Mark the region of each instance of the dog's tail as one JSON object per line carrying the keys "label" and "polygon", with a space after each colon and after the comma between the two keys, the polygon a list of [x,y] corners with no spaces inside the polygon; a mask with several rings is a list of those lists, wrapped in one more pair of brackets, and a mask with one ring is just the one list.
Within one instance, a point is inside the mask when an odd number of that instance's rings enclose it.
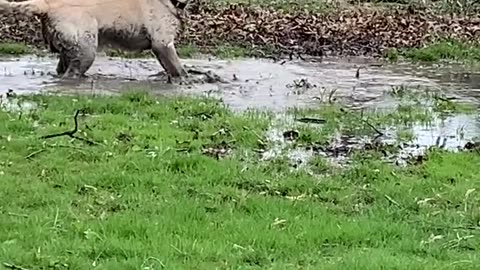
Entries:
{"label": "dog's tail", "polygon": [[0,14],[5,14],[16,11],[21,13],[25,15],[40,15],[48,12],[48,5],[45,0],[33,0],[18,2],[10,2],[6,0],[0,0]]}

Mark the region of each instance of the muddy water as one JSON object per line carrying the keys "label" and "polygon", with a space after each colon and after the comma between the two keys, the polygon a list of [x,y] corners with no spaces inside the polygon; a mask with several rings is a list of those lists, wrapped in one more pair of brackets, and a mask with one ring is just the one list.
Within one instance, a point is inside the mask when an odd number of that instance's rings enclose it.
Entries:
{"label": "muddy water", "polygon": [[[226,83],[184,85],[184,86],[166,84],[164,80],[158,81],[148,76],[157,73],[160,69],[155,59],[126,59],[103,57],[98,57],[88,73],[93,78],[76,82],[61,82],[47,73],[55,73],[56,57],[43,57],[28,56],[19,58],[0,58],[0,91],[4,92],[11,88],[17,93],[43,91],[76,91],[88,93],[113,93],[135,88],[146,88],[156,93],[170,94],[183,93],[209,93],[223,97],[224,102],[233,108],[241,110],[249,107],[282,110],[286,107],[318,104],[319,99],[327,99],[333,89],[337,99],[342,99],[355,106],[389,106],[391,101],[382,93],[392,86],[406,85],[428,87],[432,89],[444,88],[463,98],[480,98],[480,74],[468,74],[458,68],[450,69],[433,66],[420,68],[414,65],[402,64],[392,65],[362,58],[342,59],[324,59],[319,62],[257,60],[253,59],[231,60],[185,59],[183,64],[206,70],[211,70],[223,78]],[[288,87],[297,79],[307,79],[313,87]],[[355,75],[360,66],[359,79]]]}
{"label": "muddy water", "polygon": [[[291,106],[314,106],[319,104],[319,99],[326,100],[331,92],[335,91],[334,97],[356,107],[390,107],[393,101],[384,91],[399,85],[426,87],[430,89],[442,89],[457,98],[478,102],[480,98],[480,73],[469,72],[460,66],[433,65],[423,66],[404,63],[390,64],[365,58],[356,58],[344,59],[326,58],[321,61],[280,61],[251,59],[231,60],[184,59],[183,64],[203,70],[209,70],[220,76],[225,82],[186,85],[168,84],[163,80],[156,80],[150,76],[161,70],[155,59],[124,59],[99,56],[87,74],[91,78],[80,81],[61,82],[49,73],[55,73],[56,57],[43,57],[27,56],[18,58],[0,58],[0,94],[10,89],[20,94],[25,93],[52,91],[61,93],[74,91],[87,94],[116,93],[131,89],[145,88],[158,94],[205,93],[222,97],[225,103],[235,110],[250,108],[266,109],[280,111]],[[478,119],[464,116],[457,116],[435,122],[433,127],[414,127],[419,145],[434,145],[438,136],[447,137],[447,147],[456,147],[480,133],[480,125]],[[295,80],[305,79],[310,83],[302,87],[293,86]],[[463,127],[464,138],[460,139],[458,132]]]}

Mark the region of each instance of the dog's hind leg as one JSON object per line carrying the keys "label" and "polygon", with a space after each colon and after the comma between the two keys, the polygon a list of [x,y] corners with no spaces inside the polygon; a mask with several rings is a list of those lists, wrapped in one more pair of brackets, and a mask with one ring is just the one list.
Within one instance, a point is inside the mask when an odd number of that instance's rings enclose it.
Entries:
{"label": "dog's hind leg", "polygon": [[98,31],[94,22],[90,21],[90,25],[85,26],[85,22],[84,21],[82,29],[78,29],[79,22],[76,22],[75,18],[69,18],[69,21],[60,21],[52,27],[53,31],[55,32],[52,38],[51,44],[58,50],[60,57],[57,67],[57,74],[64,78],[74,78],[85,77],[85,74],[92,65],[95,60],[96,52],[98,45]]}
{"label": "dog's hind leg", "polygon": [[79,42],[69,47],[60,52],[61,56],[59,61],[60,71],[65,71],[62,75],[63,78],[70,77],[76,78],[81,77],[85,77],[85,74],[88,70],[93,64],[95,60],[97,46],[96,45],[96,34],[86,32],[81,34],[80,33]]}

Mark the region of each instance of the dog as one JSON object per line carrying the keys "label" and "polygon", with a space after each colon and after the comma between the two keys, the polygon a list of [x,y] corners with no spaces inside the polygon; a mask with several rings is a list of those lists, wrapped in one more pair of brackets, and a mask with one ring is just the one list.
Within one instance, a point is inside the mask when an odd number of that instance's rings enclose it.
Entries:
{"label": "dog", "polygon": [[73,78],[86,77],[85,73],[93,65],[98,48],[108,45],[120,49],[139,52],[146,50],[151,50],[167,74],[173,78],[180,78],[188,75],[181,64],[174,45],[177,34],[181,27],[182,22],[180,14],[184,11],[188,3],[180,0],[40,0],[31,0],[20,2],[9,2],[5,0],[0,0],[0,14],[5,14],[17,12],[30,16],[34,15],[39,17],[42,25],[42,35],[51,52],[60,54],[56,70],[58,75],[63,78]]}

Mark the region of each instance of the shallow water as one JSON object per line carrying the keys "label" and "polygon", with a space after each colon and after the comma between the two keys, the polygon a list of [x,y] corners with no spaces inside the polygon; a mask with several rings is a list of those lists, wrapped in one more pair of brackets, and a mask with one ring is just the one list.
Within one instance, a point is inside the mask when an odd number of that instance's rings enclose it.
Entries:
{"label": "shallow water", "polygon": [[[394,86],[426,87],[432,90],[442,90],[453,97],[479,103],[480,95],[480,73],[470,72],[460,66],[444,65],[427,65],[423,66],[406,63],[391,64],[366,58],[325,58],[320,61],[281,61],[250,59],[231,60],[187,59],[181,60],[185,65],[204,70],[210,70],[224,79],[224,83],[204,83],[189,85],[168,84],[164,81],[156,81],[148,77],[162,70],[155,59],[124,59],[99,56],[87,74],[92,77],[81,81],[62,82],[47,73],[54,73],[57,61],[55,57],[24,56],[19,58],[0,58],[0,93],[5,93],[9,88],[19,94],[26,93],[51,91],[61,93],[74,91],[87,94],[116,93],[131,89],[147,89],[159,94],[211,94],[221,97],[225,103],[235,110],[243,110],[249,108],[266,109],[280,111],[293,106],[318,106],[319,99],[326,100],[333,89],[337,92],[333,96],[354,107],[391,107],[395,101],[383,92]],[[468,116],[454,116],[442,121],[438,120],[433,127],[414,127],[418,145],[434,145],[439,135],[447,138],[446,148],[454,148],[480,134],[479,120]],[[294,80],[306,79],[311,87],[290,87]],[[465,134],[462,140],[457,132],[462,126]],[[357,79],[357,69],[360,73]]]}
{"label": "shallow water", "polygon": [[[183,86],[167,84],[163,81],[156,81],[148,77],[161,70],[155,59],[126,59],[103,57],[98,57],[87,74],[99,77],[94,80],[89,79],[78,82],[61,82],[47,73],[55,73],[56,57],[44,57],[26,56],[18,58],[0,58],[0,91],[11,89],[18,93],[44,91],[77,91],[88,93],[114,93],[134,88],[146,88],[156,93],[211,93],[222,97],[225,103],[234,109],[242,110],[249,107],[273,110],[282,110],[286,107],[312,105],[318,104],[318,99],[326,99],[332,90],[336,90],[335,97],[357,107],[370,106],[389,106],[392,101],[382,93],[392,86],[404,85],[428,87],[432,89],[444,89],[461,98],[475,100],[480,97],[480,73],[468,73],[458,68],[430,66],[420,67],[410,64],[389,64],[365,58],[351,58],[347,59],[325,58],[320,62],[259,60],[255,59],[229,60],[189,59],[182,60],[185,65],[213,71],[227,81],[226,83],[183,85]],[[286,86],[299,79],[307,79],[309,83],[318,86],[307,89],[290,88]],[[360,78],[355,76],[360,66]]]}
{"label": "shallow water", "polygon": [[[349,150],[356,149],[365,149],[366,145],[376,142],[386,145],[394,146],[398,150],[388,154],[384,159],[389,162],[402,166],[406,165],[408,161],[424,155],[429,147],[433,146],[455,152],[463,149],[468,142],[478,142],[480,135],[480,116],[465,114],[457,114],[442,118],[438,118],[429,124],[422,125],[418,124],[410,127],[414,136],[411,141],[406,141],[399,138],[396,131],[397,127],[393,127],[385,129],[380,129],[384,135],[378,136],[376,133],[371,136],[356,137],[344,136],[341,134],[335,134],[331,139],[330,144],[321,146],[328,151],[315,149],[315,147],[291,147],[294,142],[289,138],[284,137],[284,132],[289,131],[293,131],[298,132],[300,126],[305,125],[309,125],[313,128],[322,129],[323,124],[307,124],[295,121],[293,117],[282,114],[277,114],[277,118],[266,134],[266,140],[274,145],[260,155],[263,160],[270,160],[280,156],[286,157],[290,160],[290,164],[297,168],[306,164],[310,159],[316,155],[320,155],[326,157],[333,166],[341,166],[348,165],[350,161],[349,156]],[[297,136],[302,136],[300,131]]]}

